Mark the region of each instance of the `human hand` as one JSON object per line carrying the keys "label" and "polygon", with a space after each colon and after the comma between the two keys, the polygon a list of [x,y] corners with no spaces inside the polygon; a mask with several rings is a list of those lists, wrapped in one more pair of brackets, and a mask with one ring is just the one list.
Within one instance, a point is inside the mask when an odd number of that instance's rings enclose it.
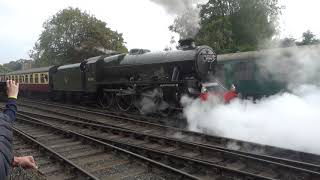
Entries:
{"label": "human hand", "polygon": [[19,90],[19,83],[14,82],[16,81],[11,80],[7,80],[7,94],[9,98],[13,98],[17,99],[18,94]]}
{"label": "human hand", "polygon": [[36,169],[38,168],[33,157],[31,156],[24,156],[20,157],[14,157],[14,160],[12,165],[15,167],[18,166],[20,166],[25,169]]}

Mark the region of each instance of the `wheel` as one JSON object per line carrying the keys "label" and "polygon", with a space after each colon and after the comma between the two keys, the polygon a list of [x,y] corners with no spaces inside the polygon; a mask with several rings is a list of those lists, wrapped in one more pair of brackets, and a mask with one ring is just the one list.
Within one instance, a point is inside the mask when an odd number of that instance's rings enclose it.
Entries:
{"label": "wheel", "polygon": [[117,95],[116,98],[117,103],[118,107],[121,111],[127,111],[132,107],[133,103],[133,96],[131,95]]}
{"label": "wheel", "polygon": [[158,112],[162,117],[167,117],[171,114],[172,110],[169,105],[168,107],[162,108],[159,109]]}
{"label": "wheel", "polygon": [[98,96],[98,104],[104,109],[110,108],[113,104],[114,100],[114,96],[113,93],[103,92]]}

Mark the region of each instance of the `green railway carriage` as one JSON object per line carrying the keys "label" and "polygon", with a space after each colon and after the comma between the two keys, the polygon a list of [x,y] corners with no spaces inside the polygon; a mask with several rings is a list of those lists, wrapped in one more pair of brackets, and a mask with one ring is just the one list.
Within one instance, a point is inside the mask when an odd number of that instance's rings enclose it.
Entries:
{"label": "green railway carriage", "polygon": [[258,98],[275,94],[281,91],[286,89],[287,84],[283,81],[279,81],[279,80],[275,75],[270,73],[268,69],[261,65],[266,61],[270,61],[275,60],[269,56],[275,53],[286,53],[293,48],[283,48],[281,49],[265,50],[261,51],[245,52],[229,54],[218,55],[218,61],[216,77],[227,87],[231,87],[231,84],[235,84],[239,93],[245,98]]}

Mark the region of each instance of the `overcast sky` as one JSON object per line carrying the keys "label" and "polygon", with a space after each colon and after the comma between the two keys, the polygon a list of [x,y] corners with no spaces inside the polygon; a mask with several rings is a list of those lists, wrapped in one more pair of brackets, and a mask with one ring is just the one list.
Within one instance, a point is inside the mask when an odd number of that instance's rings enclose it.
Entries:
{"label": "overcast sky", "polygon": [[[43,22],[63,8],[72,7],[77,7],[94,15],[99,19],[107,23],[107,26],[123,34],[128,49],[135,48],[145,48],[153,50],[162,50],[169,43],[172,33],[169,32],[168,27],[174,21],[172,15],[168,15],[163,8],[147,0],[76,0],[0,0],[0,20],[1,24],[0,31],[0,63],[4,63],[21,58],[28,58],[28,52],[33,46],[43,29],[42,26]],[[280,0],[281,4],[287,7],[283,11],[280,22],[281,26],[281,37],[290,36],[299,39],[304,31],[309,29],[320,37],[320,26],[316,18],[320,17],[319,4],[319,0]]]}

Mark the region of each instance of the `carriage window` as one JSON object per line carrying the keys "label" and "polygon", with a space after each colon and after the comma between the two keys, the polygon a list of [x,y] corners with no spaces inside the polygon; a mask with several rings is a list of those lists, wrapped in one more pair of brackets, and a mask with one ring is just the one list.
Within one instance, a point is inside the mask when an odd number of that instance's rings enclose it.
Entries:
{"label": "carriage window", "polygon": [[48,83],[48,74],[44,74],[45,83]]}
{"label": "carriage window", "polygon": [[25,83],[29,83],[29,75],[25,75]]}
{"label": "carriage window", "polygon": [[39,74],[35,74],[34,79],[34,83],[37,83],[35,84],[39,83]]}
{"label": "carriage window", "polygon": [[34,74],[30,74],[30,83],[33,83],[34,82],[33,75]]}
{"label": "carriage window", "polygon": [[40,75],[40,83],[45,83],[44,74],[42,72]]}

